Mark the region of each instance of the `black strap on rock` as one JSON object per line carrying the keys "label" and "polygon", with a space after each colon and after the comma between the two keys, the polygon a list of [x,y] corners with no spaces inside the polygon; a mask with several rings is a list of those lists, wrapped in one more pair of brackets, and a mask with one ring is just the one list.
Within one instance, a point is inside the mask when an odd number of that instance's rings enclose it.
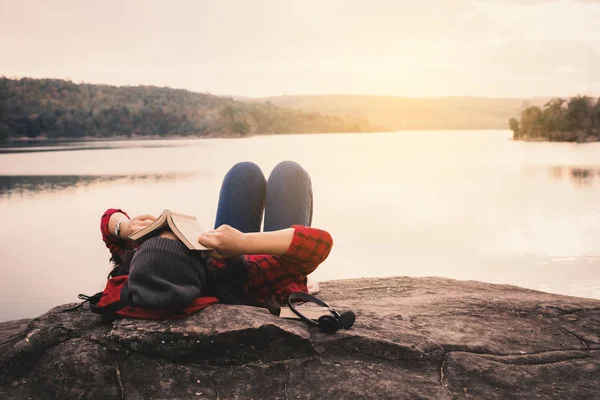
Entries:
{"label": "black strap on rock", "polygon": [[[330,333],[336,333],[340,328],[348,329],[355,323],[355,314],[351,311],[346,312],[341,315],[327,304],[327,303],[311,295],[301,292],[293,292],[288,298],[288,306],[292,312],[305,322],[311,325],[319,327],[323,332]],[[302,314],[293,304],[295,301],[312,302],[322,307],[326,307],[332,315],[326,315],[319,317],[316,322]]]}
{"label": "black strap on rock", "polygon": [[83,294],[79,294],[78,297],[81,301],[82,299],[84,301],[75,306],[64,310],[61,312],[66,312],[73,311],[83,306],[85,303],[90,302],[90,304],[94,304],[98,302],[102,296],[102,292],[99,292],[95,294],[91,296],[90,296]]}

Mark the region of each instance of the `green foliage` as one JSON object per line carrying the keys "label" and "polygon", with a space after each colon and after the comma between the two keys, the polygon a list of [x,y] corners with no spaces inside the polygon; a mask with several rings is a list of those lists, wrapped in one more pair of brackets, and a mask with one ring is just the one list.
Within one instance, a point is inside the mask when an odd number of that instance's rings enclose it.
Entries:
{"label": "green foliage", "polygon": [[514,132],[514,136],[519,136],[519,123],[517,119],[515,118],[510,118],[509,121],[509,129],[513,131]]}
{"label": "green foliage", "polygon": [[204,136],[244,135],[274,133],[343,132],[366,131],[374,130],[366,121],[348,117],[328,117],[318,113],[280,108],[269,104],[249,104],[218,96],[175,89],[144,86],[130,87],[118,87],[105,85],[75,84],[69,81],[52,79],[35,79],[25,78],[16,80],[0,77],[0,137],[27,137],[70,138],[155,135]]}
{"label": "green foliage", "polygon": [[569,100],[567,110],[567,117],[571,130],[584,130],[587,126],[591,117],[590,108],[590,103],[591,99],[586,96],[577,96]]}
{"label": "green foliage", "polygon": [[547,102],[542,109],[537,106],[531,106],[524,109],[521,113],[519,122],[514,117],[509,120],[510,129],[514,131],[514,139],[527,138],[537,138],[558,141],[581,141],[591,138],[600,139],[600,98],[594,103],[593,99],[586,96],[577,96],[567,100],[560,98],[554,98]]}
{"label": "green foliage", "polygon": [[542,111],[540,107],[536,106],[530,106],[523,110],[520,117],[520,130],[522,134],[531,136],[532,137],[537,137],[541,136],[543,123],[542,122]]}
{"label": "green foliage", "polygon": [[542,125],[545,132],[565,131],[569,129],[567,115],[567,111],[564,106],[565,100],[561,98],[557,98],[551,100],[545,104],[542,116]]}

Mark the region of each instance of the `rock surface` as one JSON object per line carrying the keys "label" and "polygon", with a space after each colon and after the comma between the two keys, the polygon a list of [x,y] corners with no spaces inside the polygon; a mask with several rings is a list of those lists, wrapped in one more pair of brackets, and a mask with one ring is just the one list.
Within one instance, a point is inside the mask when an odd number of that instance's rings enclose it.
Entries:
{"label": "rock surface", "polygon": [[566,297],[509,286],[436,278],[399,278],[343,280],[322,283],[319,297],[340,309],[356,311],[357,321],[352,329],[329,335],[298,321],[280,319],[261,309],[243,306],[214,305],[184,320],[149,321],[125,319],[107,323],[84,307],[72,309],[75,304],[60,306],[33,320],[12,321],[0,324],[0,399],[86,399],[90,398],[165,399],[503,399],[511,398],[600,399],[600,300]]}

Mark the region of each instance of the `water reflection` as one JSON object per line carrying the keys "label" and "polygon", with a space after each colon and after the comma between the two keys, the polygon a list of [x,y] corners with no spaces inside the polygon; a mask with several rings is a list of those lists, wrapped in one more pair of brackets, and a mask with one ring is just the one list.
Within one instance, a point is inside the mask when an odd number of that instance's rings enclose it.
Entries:
{"label": "water reflection", "polygon": [[586,167],[571,167],[553,166],[549,168],[549,175],[556,180],[563,180],[566,174],[575,186],[591,186],[596,184],[600,184],[600,168]]}
{"label": "water reflection", "polygon": [[194,177],[200,173],[188,173],[143,174],[117,175],[44,175],[0,176],[0,196],[40,194],[61,191],[69,189],[89,186],[95,184],[111,182],[126,183],[143,183],[167,181],[171,181]]}
{"label": "water reflection", "polygon": [[100,150],[130,148],[152,148],[175,147],[186,147],[192,145],[200,145],[201,142],[188,139],[140,139],[136,140],[95,140],[75,141],[59,140],[17,141],[0,143],[0,154],[30,153],[41,152],[69,151],[88,150]]}
{"label": "water reflection", "polygon": [[42,146],[44,147],[18,148],[0,148],[0,154],[26,153],[39,153],[44,152],[67,151],[90,150],[92,149],[97,150],[103,150],[112,149],[115,147],[107,146],[92,146],[94,147],[86,146]]}
{"label": "water reflection", "polygon": [[570,171],[571,179],[575,184],[583,186],[592,184],[596,176],[596,172],[592,169],[578,168],[572,168]]}

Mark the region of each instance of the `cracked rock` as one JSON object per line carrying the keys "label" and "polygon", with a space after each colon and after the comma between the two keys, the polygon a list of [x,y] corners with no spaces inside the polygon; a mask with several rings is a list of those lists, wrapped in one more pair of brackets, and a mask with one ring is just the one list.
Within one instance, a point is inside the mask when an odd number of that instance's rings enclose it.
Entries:
{"label": "cracked rock", "polygon": [[298,321],[280,319],[261,309],[245,306],[215,305],[182,320],[151,321],[124,319],[109,323],[91,313],[87,307],[73,308],[74,304],[57,307],[36,319],[0,323],[0,399],[77,399],[84,398],[123,399],[175,398],[188,399],[409,399],[598,398],[597,389],[600,383],[600,301],[556,295],[510,286],[436,278],[398,278],[342,280],[322,283],[319,297],[339,309],[356,311],[357,319],[353,328],[329,335]]}

